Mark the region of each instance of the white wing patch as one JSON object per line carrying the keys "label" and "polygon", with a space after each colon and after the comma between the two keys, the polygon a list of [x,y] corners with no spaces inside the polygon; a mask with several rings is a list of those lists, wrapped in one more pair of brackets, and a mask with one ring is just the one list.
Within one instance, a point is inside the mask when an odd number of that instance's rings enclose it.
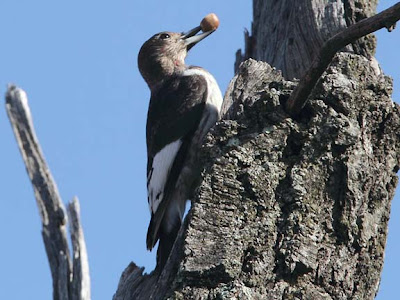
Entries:
{"label": "white wing patch", "polygon": [[155,213],[159,205],[161,200],[163,199],[165,186],[171,169],[176,156],[182,144],[182,140],[177,140],[167,145],[158,152],[153,159],[152,166],[149,172],[147,180],[148,180],[148,200],[150,212]]}

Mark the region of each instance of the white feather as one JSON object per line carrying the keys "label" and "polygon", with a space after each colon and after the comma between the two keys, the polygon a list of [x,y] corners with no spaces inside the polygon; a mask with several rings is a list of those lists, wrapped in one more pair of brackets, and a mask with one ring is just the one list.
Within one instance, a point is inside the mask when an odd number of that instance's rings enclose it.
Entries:
{"label": "white feather", "polygon": [[182,144],[182,140],[177,140],[163,147],[155,156],[152,163],[152,171],[149,172],[148,185],[148,199],[150,212],[155,213],[160,203],[163,198],[164,193],[164,189],[173,163],[177,153]]}
{"label": "white feather", "polygon": [[220,112],[223,100],[221,91],[215,79],[210,73],[203,69],[199,68],[190,68],[192,69],[188,69],[183,72],[183,76],[199,75],[204,77],[206,79],[207,83],[207,97],[206,104],[214,106],[217,110],[219,114]]}

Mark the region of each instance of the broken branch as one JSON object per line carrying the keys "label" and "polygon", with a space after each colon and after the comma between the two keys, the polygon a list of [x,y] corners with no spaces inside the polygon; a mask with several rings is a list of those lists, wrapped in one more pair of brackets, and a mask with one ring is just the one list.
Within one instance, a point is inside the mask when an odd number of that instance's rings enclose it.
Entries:
{"label": "broken branch", "polygon": [[[77,299],[90,300],[89,272],[85,245],[79,219],[79,206],[77,198],[70,206],[69,210],[71,221],[71,231],[74,253],[73,271],[67,238],[66,229],[67,219],[64,206],[53,178],[45,160],[35,131],[26,93],[16,86],[9,85],[6,95],[6,108],[25,166],[33,187],[42,223],[42,235],[51,271],[53,282],[53,300],[73,300]],[[75,258],[79,251],[79,263]]]}
{"label": "broken branch", "polygon": [[331,62],[336,53],[341,49],[350,43],[362,37],[385,27],[390,31],[394,28],[396,23],[400,18],[400,2],[374,16],[370,17],[350,26],[332,37],[324,43],[319,53],[312,63],[311,66],[301,79],[298,85],[292,93],[285,107],[290,115],[298,115],[306,103],[308,98],[319,79]]}

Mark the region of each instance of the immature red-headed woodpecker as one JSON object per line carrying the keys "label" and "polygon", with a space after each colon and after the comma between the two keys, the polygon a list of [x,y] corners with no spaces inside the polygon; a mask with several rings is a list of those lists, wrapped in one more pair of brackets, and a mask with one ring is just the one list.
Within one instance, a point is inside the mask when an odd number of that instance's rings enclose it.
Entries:
{"label": "immature red-headed woodpecker", "polygon": [[220,111],[223,99],[217,83],[213,76],[201,67],[187,66],[184,60],[188,51],[197,43],[212,33],[215,29],[198,34],[202,28],[199,26],[185,33],[161,32],[153,36],[142,45],[138,57],[138,65],[141,74],[151,90],[151,97],[149,105],[146,130],[148,159],[147,166],[147,178],[148,200],[151,216],[147,234],[147,247],[150,251],[159,239],[159,245],[157,253],[157,268],[163,268],[169,256],[182,222],[186,201],[190,199],[194,181],[198,178],[200,168],[197,157],[204,138],[207,133],[220,117]]}

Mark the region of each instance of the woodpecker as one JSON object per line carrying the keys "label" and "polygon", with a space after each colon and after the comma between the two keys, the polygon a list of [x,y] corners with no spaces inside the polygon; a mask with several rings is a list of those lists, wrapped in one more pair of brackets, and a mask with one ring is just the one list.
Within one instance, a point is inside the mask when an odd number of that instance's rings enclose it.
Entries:
{"label": "woodpecker", "polygon": [[148,201],[151,216],[151,220],[148,228],[146,244],[148,250],[152,250],[159,239],[159,244],[157,252],[157,267],[162,269],[168,258],[181,225],[186,203],[190,199],[193,184],[200,174],[197,156],[205,136],[211,127],[219,120],[222,102],[222,94],[216,81],[212,75],[204,69],[196,66],[186,66],[185,59],[188,51],[196,44],[211,34],[215,29],[198,34],[202,28],[199,26],[185,33],[163,32],[157,33],[144,43],[139,52],[138,59],[138,67],[151,92],[151,96],[148,111],[146,129],[147,153],[147,179]]}

